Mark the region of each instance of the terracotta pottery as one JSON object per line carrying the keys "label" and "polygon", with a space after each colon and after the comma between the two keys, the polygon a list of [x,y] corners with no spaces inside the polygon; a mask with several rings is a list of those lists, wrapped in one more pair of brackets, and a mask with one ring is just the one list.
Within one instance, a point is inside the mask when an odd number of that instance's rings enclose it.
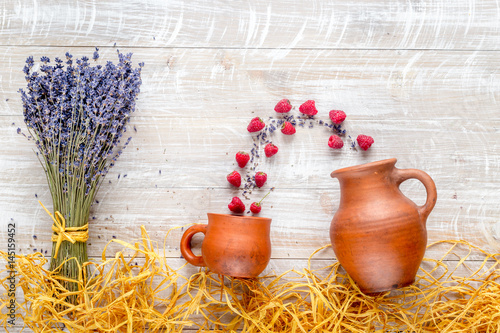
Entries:
{"label": "terracotta pottery", "polygon": [[[266,268],[271,256],[270,229],[271,219],[267,218],[248,216],[238,216],[223,214],[216,214],[208,213],[208,225],[202,224],[196,224],[187,229],[181,239],[180,247],[183,257],[190,263],[196,266],[205,266],[215,273],[228,276],[246,278],[252,278],[257,276]],[[205,237],[202,243],[201,256],[194,255],[191,249],[191,238],[198,232],[204,233]]]}
{"label": "terracotta pottery", "polygon": [[[341,169],[332,172],[331,176],[339,180],[341,191],[340,206],[331,223],[330,236],[333,248],[339,262],[364,293],[371,294],[399,288],[412,284],[424,255],[427,243],[426,220],[436,203],[437,195],[435,184],[429,175],[422,171],[414,169],[397,169],[395,165],[397,160],[394,158]],[[419,179],[423,184],[427,192],[427,200],[423,206],[418,206],[399,191],[399,186],[402,182],[411,178]]]}

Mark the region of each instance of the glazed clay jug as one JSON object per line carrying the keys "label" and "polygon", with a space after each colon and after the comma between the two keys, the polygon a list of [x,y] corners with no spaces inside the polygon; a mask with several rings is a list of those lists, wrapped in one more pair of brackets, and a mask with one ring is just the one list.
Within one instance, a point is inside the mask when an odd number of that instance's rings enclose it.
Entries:
{"label": "glazed clay jug", "polygon": [[[183,257],[190,263],[196,266],[205,266],[215,273],[228,276],[244,278],[252,278],[257,276],[266,268],[271,256],[270,229],[271,219],[262,217],[244,216],[237,216],[225,214],[216,214],[208,213],[208,225],[202,224],[196,224],[187,229],[181,239],[180,247]],[[198,232],[204,233],[205,237],[202,243],[201,256],[194,255],[191,249],[191,238]]]}
{"label": "glazed clay jug", "polygon": [[[399,288],[412,284],[424,255],[427,243],[426,220],[436,202],[437,196],[435,184],[429,175],[422,171],[414,169],[397,169],[395,165],[397,160],[394,158],[341,169],[332,172],[331,176],[339,180],[341,191],[340,206],[331,223],[330,236],[333,248],[339,262],[364,293],[371,294]],[[427,192],[427,200],[423,206],[418,206],[400,191],[399,186],[402,182],[411,178],[419,179],[423,184]]]}

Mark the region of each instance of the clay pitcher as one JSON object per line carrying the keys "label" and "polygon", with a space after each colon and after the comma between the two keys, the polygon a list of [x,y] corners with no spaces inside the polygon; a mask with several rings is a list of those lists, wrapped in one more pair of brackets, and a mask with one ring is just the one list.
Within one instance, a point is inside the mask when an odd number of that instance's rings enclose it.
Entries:
{"label": "clay pitcher", "polygon": [[[403,287],[412,284],[424,255],[427,243],[426,220],[436,203],[437,195],[435,184],[429,175],[422,171],[414,169],[397,169],[395,166],[397,159],[391,159],[340,169],[332,172],[331,176],[339,180],[341,191],[340,206],[331,223],[330,236],[334,251],[340,263],[363,292],[368,294],[381,292]],[[409,178],[415,178],[422,182],[427,192],[427,198],[424,206],[418,206],[400,191],[399,185]]]}
{"label": "clay pitcher", "polygon": [[[269,262],[271,255],[270,230],[271,219],[262,217],[244,216],[238,216],[223,214],[216,214],[208,213],[208,225],[202,224],[196,224],[187,229],[181,239],[180,247],[183,257],[190,263],[196,266],[205,266],[215,273],[228,276],[244,278],[250,278],[257,277],[266,267]],[[191,249],[191,238],[198,232],[204,233],[205,237],[202,242],[201,256],[194,255]]]}

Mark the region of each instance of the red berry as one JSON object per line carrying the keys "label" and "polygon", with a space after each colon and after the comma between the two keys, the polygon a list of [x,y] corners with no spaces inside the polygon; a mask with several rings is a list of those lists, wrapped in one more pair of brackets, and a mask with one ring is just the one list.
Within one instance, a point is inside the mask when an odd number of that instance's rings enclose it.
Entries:
{"label": "red berry", "polygon": [[276,112],[281,113],[286,113],[290,111],[292,107],[289,100],[287,99],[281,99],[276,105],[274,109]]}
{"label": "red berry", "polygon": [[296,130],[290,122],[286,121],[282,127],[281,132],[284,134],[289,135],[293,135],[296,131]]}
{"label": "red berry", "polygon": [[374,139],[370,136],[362,135],[358,135],[357,140],[358,144],[361,148],[362,149],[366,151],[366,150],[370,148],[370,146],[374,143]]}
{"label": "red berry", "polygon": [[333,123],[338,124],[340,124],[345,120],[346,116],[345,112],[340,110],[332,110],[329,112],[329,116]]}
{"label": "red berry", "polygon": [[241,151],[237,153],[235,157],[238,164],[240,168],[244,168],[250,159],[250,157],[248,153]]}
{"label": "red berry", "polygon": [[228,204],[228,209],[235,213],[243,213],[245,210],[245,206],[243,202],[237,197],[233,197],[232,201]]}
{"label": "red berry", "polygon": [[264,149],[266,157],[270,157],[274,155],[278,152],[278,147],[276,146],[272,143],[268,143],[265,147]]}
{"label": "red berry", "polygon": [[257,132],[261,130],[265,127],[265,124],[261,118],[257,117],[256,117],[252,119],[247,128],[248,131],[251,132]]}
{"label": "red berry", "polygon": [[261,187],[264,185],[267,179],[267,174],[263,172],[257,172],[255,176],[255,180],[256,186],[260,188]]}
{"label": "red berry", "polygon": [[240,187],[241,183],[241,176],[237,171],[233,171],[233,172],[227,175],[227,179],[229,183],[236,187]]}
{"label": "red berry", "polygon": [[342,140],[339,136],[335,135],[333,135],[329,138],[328,145],[328,146],[334,149],[338,149],[342,148],[344,144]]}
{"label": "red berry", "polygon": [[261,204],[257,203],[258,202],[253,202],[250,207],[250,211],[254,214],[258,214],[261,210],[262,207]]}
{"label": "red berry", "polygon": [[309,116],[313,116],[317,114],[318,112],[315,106],[315,101],[313,100],[308,100],[299,107],[299,111],[304,114]]}

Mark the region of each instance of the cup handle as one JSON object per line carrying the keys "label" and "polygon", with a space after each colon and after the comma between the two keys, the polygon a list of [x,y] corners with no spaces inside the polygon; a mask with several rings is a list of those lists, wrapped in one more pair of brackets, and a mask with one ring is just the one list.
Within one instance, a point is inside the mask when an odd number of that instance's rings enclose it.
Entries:
{"label": "cup handle", "polygon": [[202,256],[197,256],[193,254],[191,247],[191,240],[194,235],[199,232],[206,234],[207,225],[203,224],[195,224],[187,229],[184,233],[181,239],[180,245],[180,249],[183,256],[190,264],[201,267],[206,266]]}
{"label": "cup handle", "polygon": [[429,175],[423,171],[416,169],[399,169],[395,168],[393,173],[395,181],[398,186],[403,182],[409,179],[416,179],[422,182],[425,188],[427,193],[427,197],[426,201],[424,205],[418,207],[418,211],[424,224],[428,216],[434,207],[436,203],[437,197],[437,193],[435,183]]}

